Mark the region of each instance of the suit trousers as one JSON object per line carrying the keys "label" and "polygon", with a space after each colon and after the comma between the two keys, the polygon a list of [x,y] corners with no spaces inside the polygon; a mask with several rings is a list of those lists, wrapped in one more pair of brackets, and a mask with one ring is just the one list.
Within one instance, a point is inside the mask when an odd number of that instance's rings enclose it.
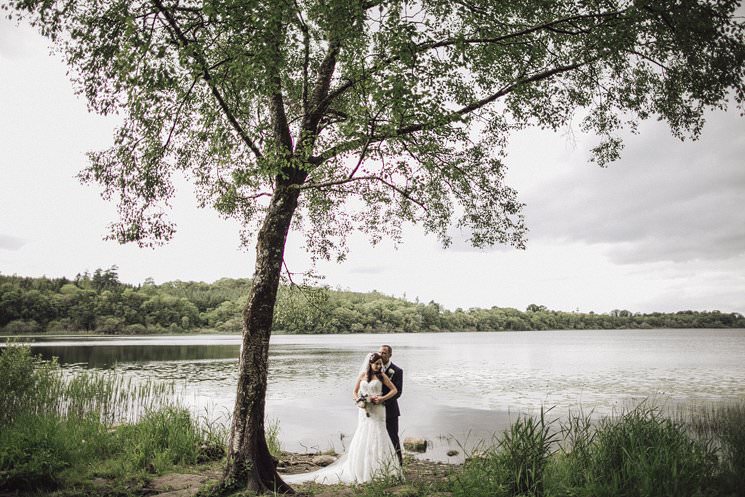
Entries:
{"label": "suit trousers", "polygon": [[403,464],[403,460],[399,437],[399,416],[391,416],[386,418],[386,425],[387,431],[395,449],[398,458],[400,463]]}

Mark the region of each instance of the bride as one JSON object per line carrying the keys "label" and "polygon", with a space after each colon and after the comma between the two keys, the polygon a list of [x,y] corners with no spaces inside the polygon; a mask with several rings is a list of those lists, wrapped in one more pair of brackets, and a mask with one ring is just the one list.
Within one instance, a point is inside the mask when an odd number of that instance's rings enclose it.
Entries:
{"label": "bride", "polygon": [[[357,426],[346,454],[330,465],[313,472],[293,475],[281,475],[284,481],[291,484],[311,481],[324,484],[351,483],[362,483],[370,481],[374,478],[390,476],[402,478],[402,470],[386,428],[386,414],[384,402],[397,394],[397,389],[386,375],[382,373],[383,364],[382,357],[377,353],[369,353],[366,358],[353,390],[353,398],[359,408]],[[383,384],[391,390],[386,395],[382,395]]]}

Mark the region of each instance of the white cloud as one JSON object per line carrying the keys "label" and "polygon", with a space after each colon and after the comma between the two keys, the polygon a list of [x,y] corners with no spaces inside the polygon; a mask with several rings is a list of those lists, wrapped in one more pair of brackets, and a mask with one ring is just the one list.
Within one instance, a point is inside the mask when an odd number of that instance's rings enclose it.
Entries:
{"label": "white cloud", "polygon": [[11,250],[13,251],[18,250],[25,245],[27,241],[19,238],[4,234],[0,234],[0,249]]}
{"label": "white cloud", "polygon": [[607,252],[613,261],[623,263],[727,259],[745,253],[745,210],[741,207],[745,200],[745,122],[733,112],[728,114],[712,114],[701,141],[681,143],[671,137],[660,123],[643,124],[641,135],[627,138],[627,151],[620,162],[605,169],[584,165],[584,154],[575,153],[571,159],[561,158],[563,170],[560,175],[528,186],[525,197],[533,239],[581,241],[592,244],[612,243]]}

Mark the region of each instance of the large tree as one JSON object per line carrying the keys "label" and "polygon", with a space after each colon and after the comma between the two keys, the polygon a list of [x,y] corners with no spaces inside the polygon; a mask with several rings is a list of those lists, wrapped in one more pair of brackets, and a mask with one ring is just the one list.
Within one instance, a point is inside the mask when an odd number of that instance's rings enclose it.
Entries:
{"label": "large tree", "polygon": [[153,243],[171,238],[175,227],[165,218],[174,174],[184,174],[195,183],[201,203],[240,220],[247,238],[256,237],[254,282],[245,306],[240,371],[225,477],[226,484],[254,489],[290,490],[277,475],[264,438],[264,413],[269,339],[287,235],[291,227],[305,233],[308,250],[322,257],[344,257],[346,234],[356,229],[373,237],[400,237],[402,224],[416,223],[448,244],[451,223],[458,225],[477,248],[503,242],[522,248],[526,232],[516,192],[504,183],[506,143],[511,131],[530,126],[557,129],[577,119],[581,128],[600,137],[592,156],[601,166],[617,158],[622,146],[618,132],[652,116],[666,120],[677,137],[699,135],[705,110],[743,102],[743,23],[736,14],[737,0],[416,0],[8,0],[5,7],[28,20],[53,40],[69,64],[74,82],[97,114],[121,113],[123,121],[110,149],[92,153],[81,180],[101,184],[104,198],[117,201],[121,218],[112,225],[111,237],[121,242]]}

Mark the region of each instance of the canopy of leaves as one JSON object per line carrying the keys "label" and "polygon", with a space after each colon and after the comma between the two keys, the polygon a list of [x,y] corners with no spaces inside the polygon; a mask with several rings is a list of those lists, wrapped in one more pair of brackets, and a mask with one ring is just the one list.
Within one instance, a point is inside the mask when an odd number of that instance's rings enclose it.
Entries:
{"label": "canopy of leaves", "polygon": [[487,0],[10,0],[8,5],[55,39],[73,70],[75,81],[95,112],[124,114],[112,148],[90,154],[91,163],[80,178],[102,184],[104,197],[118,200],[121,219],[112,226],[112,238],[143,243],[170,238],[175,227],[165,218],[175,173],[184,173],[197,187],[200,202],[241,221],[250,235],[279,180],[286,179],[302,192],[296,227],[304,227],[310,251],[325,257],[344,253],[344,234],[358,228],[372,236],[399,236],[404,222],[418,223],[447,244],[453,220],[480,247],[502,242],[522,247],[526,232],[516,192],[504,183],[506,142],[510,132],[528,126],[558,129],[579,118],[583,129],[603,138],[592,152],[601,166],[617,158],[622,145],[617,132],[653,115],[668,122],[675,136],[698,136],[706,109],[743,101],[744,35],[735,0],[517,0],[506,2]]}
{"label": "canopy of leaves", "polygon": [[[114,334],[179,333],[208,329],[223,332],[241,331],[245,296],[251,284],[249,279],[222,279],[212,283],[174,281],[156,285],[151,282],[136,286],[120,283],[113,268],[75,276],[74,280],[63,278],[35,278],[0,275],[0,333],[23,334],[42,332],[68,332],[91,331]],[[745,318],[737,313],[685,311],[673,313],[640,314],[617,309],[605,314],[555,311],[532,303],[524,312],[511,308],[497,307],[448,310],[436,302],[423,303],[385,295],[378,292],[360,293],[317,287],[304,288],[289,284],[280,288],[272,326],[280,332],[303,334],[370,333],[393,332],[541,330],[550,329],[677,328],[745,328]],[[97,274],[107,277],[108,286],[103,287],[97,284]]]}

